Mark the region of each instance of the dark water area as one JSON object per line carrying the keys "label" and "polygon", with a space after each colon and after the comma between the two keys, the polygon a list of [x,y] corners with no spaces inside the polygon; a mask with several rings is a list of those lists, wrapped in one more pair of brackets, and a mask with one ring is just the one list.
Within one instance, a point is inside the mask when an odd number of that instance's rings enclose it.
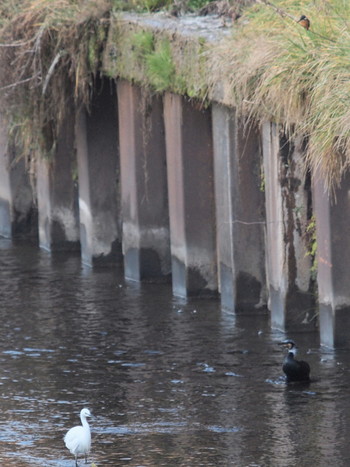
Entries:
{"label": "dark water area", "polygon": [[327,352],[320,350],[317,334],[292,335],[300,347],[300,358],[304,358],[311,364],[313,381],[309,385],[285,384],[281,368],[283,353],[277,343],[285,335],[270,330],[268,315],[254,312],[234,316],[221,311],[219,301],[213,300],[182,301],[173,297],[170,285],[137,284],[125,281],[121,271],[114,269],[91,270],[82,266],[78,256],[52,255],[33,247],[0,240],[0,298],[1,302],[0,351],[0,466],[74,466],[74,459],[64,446],[63,435],[71,427],[79,423],[80,408],[87,407],[95,414],[92,420],[92,450],[88,460],[99,466],[312,466],[350,466],[348,441],[350,434],[350,350]]}

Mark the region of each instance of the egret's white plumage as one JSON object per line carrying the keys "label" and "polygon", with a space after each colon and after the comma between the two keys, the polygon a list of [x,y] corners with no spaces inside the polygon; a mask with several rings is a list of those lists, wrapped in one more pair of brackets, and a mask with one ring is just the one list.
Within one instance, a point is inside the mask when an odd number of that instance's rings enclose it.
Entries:
{"label": "egret's white plumage", "polygon": [[77,467],[78,465],[77,460],[79,455],[85,455],[85,461],[87,464],[87,456],[90,450],[91,444],[91,434],[89,425],[87,421],[87,417],[91,417],[91,414],[88,408],[83,408],[80,413],[80,417],[82,425],[76,426],[70,429],[65,435],[64,440],[66,446],[69,450],[75,457],[75,463]]}

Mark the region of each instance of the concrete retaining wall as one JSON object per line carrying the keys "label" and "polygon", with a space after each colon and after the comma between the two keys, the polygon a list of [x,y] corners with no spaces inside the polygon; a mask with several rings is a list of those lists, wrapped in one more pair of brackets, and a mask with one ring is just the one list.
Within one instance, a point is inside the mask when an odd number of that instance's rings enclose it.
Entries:
{"label": "concrete retaining wall", "polygon": [[[275,124],[265,123],[261,129],[247,126],[237,119],[234,110],[216,103],[205,109],[199,102],[171,93],[165,93],[163,99],[123,80],[116,83],[106,79],[96,91],[91,108],[68,112],[52,159],[37,160],[36,185],[38,215],[39,245],[51,252],[81,248],[82,261],[92,266],[105,262],[123,263],[126,278],[138,281],[172,279],[173,294],[182,297],[219,295],[224,309],[238,312],[269,307],[272,327],[288,331],[308,331],[316,329],[318,315],[314,292],[317,285],[319,290],[321,343],[330,346],[346,345],[348,337],[342,325],[347,317],[350,299],[347,288],[348,245],[344,235],[350,214],[346,178],[334,201],[325,192],[321,181],[314,177],[312,194],[309,176],[302,171],[303,141],[288,141]],[[17,190],[6,150],[6,132],[2,126],[1,183],[1,235],[13,236],[12,218],[15,202],[11,194]],[[319,271],[317,284],[311,274],[307,227],[312,214],[316,217]],[[24,164],[16,166],[17,180],[27,175]]]}
{"label": "concrete retaining wall", "polygon": [[[16,162],[16,154],[8,151],[6,122],[0,120],[0,235],[11,237],[21,231],[30,238],[37,228],[40,246],[52,252],[64,250],[80,250],[83,262],[91,266],[114,263],[123,265],[126,278],[136,281],[171,281],[174,295],[182,297],[219,296],[223,308],[237,313],[269,309],[272,327],[288,332],[316,331],[319,323],[321,343],[330,347],[350,345],[348,322],[350,314],[350,295],[347,283],[350,260],[350,248],[347,236],[350,215],[349,192],[350,177],[345,177],[334,198],[329,196],[317,174],[305,174],[302,169],[304,153],[303,140],[288,140],[276,124],[267,122],[260,127],[248,126],[237,118],[234,109],[225,105],[213,93],[211,104],[204,107],[202,102],[169,91],[156,95],[129,80],[96,80],[91,107],[75,109],[73,101],[67,104],[67,114],[56,143],[48,156],[37,161],[35,190],[29,182],[26,164]],[[312,218],[316,221],[318,274],[315,278],[309,227]],[[113,45],[109,37],[107,49],[114,58]],[[225,93],[225,89],[219,86],[216,94]]]}

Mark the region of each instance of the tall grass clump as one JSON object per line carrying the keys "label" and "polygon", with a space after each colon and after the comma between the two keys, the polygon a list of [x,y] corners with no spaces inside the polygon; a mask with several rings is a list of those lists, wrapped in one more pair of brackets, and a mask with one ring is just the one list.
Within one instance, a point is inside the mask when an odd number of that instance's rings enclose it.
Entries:
{"label": "tall grass clump", "polygon": [[147,74],[151,85],[156,92],[161,92],[169,88],[174,78],[175,74],[175,67],[172,58],[170,45],[169,40],[163,39],[153,53],[146,55]]}
{"label": "tall grass clump", "polygon": [[57,136],[62,119],[67,111],[73,111],[67,104],[72,101],[89,103],[93,78],[100,68],[100,59],[107,33],[109,12],[112,4],[107,0],[84,1],[78,0],[4,0],[0,5],[0,87],[1,112],[5,113],[11,130],[11,134],[16,141],[18,148],[33,156],[36,152],[47,153],[48,146],[52,147]]}
{"label": "tall grass clump", "polygon": [[[329,189],[339,185],[343,175],[350,165],[350,93],[349,89],[350,75],[350,3],[345,0],[325,0],[318,2],[283,0],[275,0],[272,4],[263,0],[259,0],[258,4],[247,10],[231,37],[212,49],[209,59],[209,67],[213,86],[223,75],[228,82],[232,95],[232,101],[240,113],[250,119],[271,120],[281,124],[289,135],[302,134],[308,143],[307,148],[306,164],[323,176]],[[311,26],[309,31],[301,27],[297,22],[301,14],[305,14],[311,21]]]}

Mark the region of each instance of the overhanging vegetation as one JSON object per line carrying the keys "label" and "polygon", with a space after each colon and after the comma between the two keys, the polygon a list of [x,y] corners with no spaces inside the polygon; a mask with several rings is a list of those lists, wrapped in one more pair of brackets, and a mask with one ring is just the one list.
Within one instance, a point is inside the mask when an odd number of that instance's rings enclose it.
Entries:
{"label": "overhanging vegetation", "polygon": [[[214,87],[218,79],[223,76],[228,80],[232,102],[242,114],[257,120],[271,120],[281,123],[290,134],[296,133],[304,136],[307,141],[307,163],[314,171],[318,170],[325,179],[329,188],[333,188],[340,183],[343,175],[349,168],[350,158],[350,120],[349,65],[350,37],[349,23],[350,17],[350,3],[344,0],[333,0],[317,2],[282,0],[277,0],[273,3],[261,0],[245,13],[241,20],[242,26],[234,30],[231,38],[222,42],[219,46],[212,49],[208,74]],[[310,30],[306,30],[296,22],[303,13],[311,20]]]}
{"label": "overhanging vegetation", "polygon": [[67,109],[67,103],[75,95],[77,101],[88,102],[93,75],[97,72],[101,65],[100,59],[109,24],[110,3],[104,1],[85,3],[86,8],[82,9],[77,2],[69,0],[29,0],[24,2],[16,1],[2,3],[2,11],[7,5],[7,15],[3,13],[0,35],[0,80],[2,112],[6,114],[13,139],[16,141],[17,149],[33,156],[37,153],[48,156],[55,143],[60,123]]}

